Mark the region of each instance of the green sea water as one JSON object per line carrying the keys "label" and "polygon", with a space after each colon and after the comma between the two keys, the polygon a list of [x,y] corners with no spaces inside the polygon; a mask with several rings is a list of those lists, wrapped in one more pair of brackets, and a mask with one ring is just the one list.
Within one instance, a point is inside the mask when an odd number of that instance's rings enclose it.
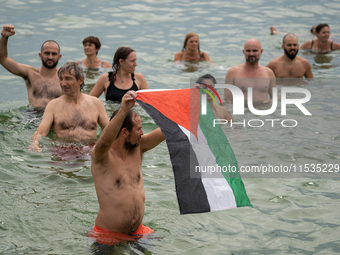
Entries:
{"label": "green sea water", "polygon": [[[298,35],[300,44],[313,38],[309,32],[310,26],[322,22],[329,23],[336,41],[340,28],[338,17],[340,6],[339,1],[238,1],[170,1],[166,0],[116,1],[10,0],[0,0],[0,26],[13,23],[17,34],[9,39],[8,54],[13,60],[39,68],[41,64],[38,54],[42,42],[48,39],[56,40],[60,44],[62,57],[58,65],[85,58],[81,42],[88,35],[98,36],[103,44],[98,56],[110,63],[117,48],[124,45],[136,49],[138,66],[135,71],[143,74],[151,89],[188,88],[191,80],[207,72],[222,80],[230,67],[243,63],[242,47],[245,41],[252,37],[259,39],[264,50],[259,64],[265,65],[283,53],[281,47],[282,35],[270,35],[269,27],[273,25],[283,32],[292,32]],[[328,174],[312,173],[305,174],[297,173],[284,176],[243,175],[243,181],[253,208],[248,207],[194,215],[180,215],[177,201],[173,174],[166,143],[162,142],[156,149],[146,153],[142,164],[146,198],[144,224],[156,230],[151,238],[134,243],[125,243],[104,254],[336,254],[340,253],[340,172]],[[85,147],[81,153],[56,151],[59,141],[50,136],[42,140],[43,153],[32,153],[26,150],[43,115],[29,107],[24,81],[0,67],[0,254],[101,254],[98,250],[91,248],[93,242],[86,235],[93,225],[98,211],[98,204],[90,168],[89,148]],[[223,127],[240,166],[321,164],[340,165],[339,98],[340,57],[338,52],[320,55],[299,52],[299,55],[310,61],[315,80],[301,84],[290,82],[290,86],[308,89],[313,96],[306,106],[313,116],[305,116],[295,107],[288,108],[286,117],[280,114],[281,106],[268,119],[297,119],[298,125],[294,128],[285,128],[279,125],[256,128],[238,126],[233,128]],[[184,37],[190,30],[199,34],[201,50],[208,53],[213,63],[177,64],[173,62],[174,54],[181,50]],[[136,109],[142,118],[144,133],[157,127],[141,106]],[[109,70],[92,71],[87,70],[85,93],[90,91],[99,75]],[[244,116],[233,116],[236,121],[268,118],[264,116],[256,116],[246,109]],[[109,116],[119,105],[107,103],[102,94],[101,98]],[[279,90],[286,85],[278,81]],[[232,105],[224,104],[231,112]]]}

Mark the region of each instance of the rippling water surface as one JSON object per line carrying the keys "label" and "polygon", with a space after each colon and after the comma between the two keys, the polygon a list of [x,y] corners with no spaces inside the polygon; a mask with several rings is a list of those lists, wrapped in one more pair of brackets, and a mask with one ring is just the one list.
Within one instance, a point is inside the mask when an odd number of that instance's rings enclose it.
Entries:
{"label": "rippling water surface", "polygon": [[[9,22],[16,26],[16,35],[9,39],[8,53],[15,61],[37,67],[41,65],[38,55],[42,42],[52,38],[60,43],[62,56],[59,66],[68,61],[74,61],[84,58],[81,40],[90,35],[98,36],[102,44],[98,57],[111,62],[116,49],[124,44],[136,50],[138,61],[137,71],[144,75],[150,88],[188,88],[190,80],[208,72],[222,80],[230,67],[243,63],[244,59],[241,51],[246,40],[252,37],[259,39],[264,50],[259,63],[263,65],[282,54],[281,43],[283,35],[270,35],[269,28],[272,24],[284,32],[292,32],[298,35],[300,44],[312,38],[309,32],[310,26],[322,22],[329,23],[335,39],[340,38],[339,1],[323,1],[319,2],[286,0],[280,1],[171,1],[165,0],[119,1],[78,1],[0,0],[0,26]],[[306,254],[340,254],[340,181],[339,174],[323,175],[317,173],[306,175],[289,175],[285,178],[247,177],[242,178],[254,208],[243,208],[203,214],[180,216],[175,191],[172,169],[166,144],[162,144],[146,154],[143,163],[143,168],[146,196],[144,224],[156,230],[153,238],[133,244],[127,243],[115,248],[113,253],[126,254]],[[99,207],[90,170],[90,149],[85,146],[82,152],[65,153],[56,149],[60,142],[50,135],[42,140],[43,152],[38,154],[28,152],[27,147],[33,134],[41,121],[42,114],[27,107],[28,102],[25,85],[22,79],[10,74],[0,65],[0,254],[84,254],[99,253],[91,249],[91,241],[85,235],[93,225]],[[301,87],[309,90],[313,96],[306,108],[314,115],[307,117],[294,107],[287,108],[287,116],[280,116],[280,108],[268,118],[275,119],[295,119],[300,123],[294,128],[285,128],[278,124],[273,128],[266,124],[263,128],[239,127],[225,129],[240,166],[268,164],[340,164],[339,102],[340,52],[332,52],[324,55],[298,53],[310,61],[315,80],[301,85],[290,82],[292,87]],[[209,54],[213,64],[203,63],[197,64],[173,63],[173,57],[182,47],[184,37],[190,30],[199,33],[201,49]],[[157,127],[152,120],[141,108],[136,107],[142,118],[145,133]],[[87,70],[85,93],[88,93],[103,70],[98,73]],[[234,116],[236,121],[255,119],[266,120],[265,116],[255,116],[246,110],[245,117]],[[101,95],[109,116],[118,105],[106,103]],[[278,81],[279,87],[286,86]],[[225,105],[231,110],[233,105]]]}

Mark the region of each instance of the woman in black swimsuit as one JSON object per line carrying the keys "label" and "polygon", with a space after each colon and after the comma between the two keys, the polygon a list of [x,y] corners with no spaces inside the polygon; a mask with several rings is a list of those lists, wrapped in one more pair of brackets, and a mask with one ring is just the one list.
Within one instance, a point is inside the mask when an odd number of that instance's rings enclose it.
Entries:
{"label": "woman in black swimsuit", "polygon": [[182,51],[179,52],[175,54],[174,62],[175,61],[187,61],[192,62],[205,61],[209,61],[210,63],[210,59],[207,53],[200,51],[199,42],[199,38],[197,34],[193,32],[191,32],[186,35],[183,46]]}
{"label": "woman in black swimsuit", "polygon": [[324,23],[317,25],[315,29],[315,34],[317,38],[310,41],[308,41],[301,45],[300,49],[308,49],[313,52],[320,53],[327,53],[331,51],[340,49],[340,44],[336,42],[329,40],[330,34],[330,30],[328,24]]}
{"label": "woman in black swimsuit", "polygon": [[124,47],[117,48],[113,61],[113,72],[109,72],[108,74],[103,74],[98,80],[95,86],[89,94],[93,96],[99,97],[104,90],[106,100],[109,100],[119,102],[125,93],[130,90],[134,90],[149,89],[148,85],[143,75],[139,73],[135,73],[135,68],[137,65],[137,59],[136,54],[134,50],[128,47]]}

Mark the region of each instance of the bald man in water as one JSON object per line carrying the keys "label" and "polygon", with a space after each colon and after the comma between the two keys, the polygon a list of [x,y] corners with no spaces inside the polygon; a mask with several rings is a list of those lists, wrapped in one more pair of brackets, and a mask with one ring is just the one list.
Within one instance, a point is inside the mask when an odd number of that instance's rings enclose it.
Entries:
{"label": "bald man in water", "polygon": [[284,51],[283,55],[271,61],[267,66],[269,68],[275,73],[276,78],[314,78],[311,69],[311,65],[308,60],[301,57],[297,56],[299,47],[298,40],[297,36],[291,33],[287,33],[283,38],[282,48]]}
{"label": "bald man in water", "polygon": [[[276,87],[275,76],[272,70],[259,64],[260,57],[263,51],[261,44],[257,39],[253,38],[246,41],[244,45],[243,53],[245,57],[245,63],[230,68],[227,73],[225,79],[225,84],[230,84],[234,85],[238,87],[242,90],[244,95],[245,105],[247,105],[247,92],[249,86],[253,89],[253,105],[258,104],[267,103],[271,101],[268,97],[268,93],[271,99],[273,97],[271,88]],[[232,95],[229,89],[224,89],[224,97],[227,102],[232,102]]]}
{"label": "bald man in water", "polygon": [[42,62],[42,66],[37,69],[31,66],[15,62],[14,60],[8,57],[7,48],[9,37],[15,35],[15,28],[11,25],[4,25],[2,29],[0,43],[0,64],[10,72],[15,75],[22,77],[24,80],[26,85],[29,104],[37,108],[45,108],[48,102],[62,95],[62,91],[59,84],[59,79],[57,73],[57,64],[61,57],[59,45],[54,40],[49,40],[43,43],[39,56]]}
{"label": "bald man in water", "polygon": [[102,133],[91,153],[92,162],[91,169],[94,181],[99,204],[99,209],[93,230],[94,233],[112,235],[119,233],[134,235],[140,235],[154,232],[150,228],[143,226],[145,194],[142,171],[142,161],[143,153],[153,148],[163,141],[164,137],[160,129],[158,128],[147,134],[143,134],[141,118],[137,113],[131,110],[135,103],[134,99],[138,94],[134,91],[129,91],[122,97],[121,106],[112,116],[112,118]]}

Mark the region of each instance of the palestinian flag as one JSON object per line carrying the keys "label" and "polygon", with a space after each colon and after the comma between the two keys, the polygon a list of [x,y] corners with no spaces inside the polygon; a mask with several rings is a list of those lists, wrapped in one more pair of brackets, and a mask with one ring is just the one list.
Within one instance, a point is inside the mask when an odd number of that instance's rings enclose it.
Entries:
{"label": "palestinian flag", "polygon": [[165,137],[173,167],[177,197],[181,214],[209,212],[245,206],[252,206],[247,195],[241,178],[238,169],[237,161],[227,138],[218,124],[214,127],[213,122],[215,116],[207,102],[207,113],[204,115],[200,114],[201,108],[201,93],[204,93],[202,89],[194,88],[189,89],[165,90],[142,90],[137,92],[136,100],[154,120],[156,124],[160,127]]}

